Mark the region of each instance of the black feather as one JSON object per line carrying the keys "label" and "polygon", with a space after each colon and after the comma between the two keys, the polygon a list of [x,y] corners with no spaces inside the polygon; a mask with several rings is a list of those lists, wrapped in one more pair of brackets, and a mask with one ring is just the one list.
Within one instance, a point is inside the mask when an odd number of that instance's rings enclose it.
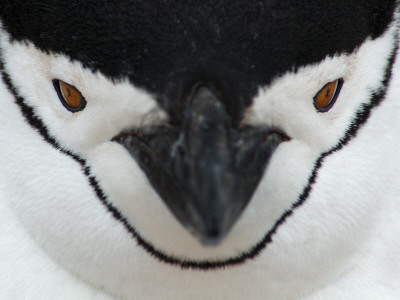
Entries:
{"label": "black feather", "polygon": [[269,84],[273,78],[289,70],[295,70],[301,66],[321,61],[324,57],[353,51],[368,37],[375,38],[381,35],[391,21],[396,4],[395,0],[297,1],[268,0],[262,1],[233,0],[229,1],[213,0],[168,1],[128,0],[88,0],[54,1],[16,0],[0,3],[0,16],[4,26],[13,39],[30,41],[44,51],[63,53],[94,71],[98,70],[112,79],[129,78],[132,83],[157,95],[160,103],[172,116],[172,121],[179,118],[183,106],[180,102],[195,84],[200,82],[215,87],[228,99],[227,108],[234,120],[239,119],[259,87]]}

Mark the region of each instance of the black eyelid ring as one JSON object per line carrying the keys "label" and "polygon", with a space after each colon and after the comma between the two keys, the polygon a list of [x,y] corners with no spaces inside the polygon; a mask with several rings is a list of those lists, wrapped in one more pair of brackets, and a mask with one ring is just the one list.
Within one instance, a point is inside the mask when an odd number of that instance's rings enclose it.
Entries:
{"label": "black eyelid ring", "polygon": [[[65,108],[69,111],[73,113],[75,113],[83,110],[86,106],[87,102],[86,100],[78,89],[72,85],[65,82],[59,79],[53,79],[52,82],[55,90],[58,96],[60,101]],[[64,98],[60,87],[60,83],[63,83],[73,88],[80,96],[82,101],[80,105],[76,107],[73,107],[68,104]]]}
{"label": "black eyelid ring", "polygon": [[[339,95],[344,82],[343,78],[340,78],[333,81],[326,83],[318,92],[314,97],[313,99],[314,101],[313,102],[314,106],[318,112],[323,112],[321,113],[327,112],[332,108],[336,101]],[[315,100],[318,96],[327,86],[336,81],[337,81],[337,85],[335,90],[334,95],[328,106],[324,107],[318,107],[315,102]]]}

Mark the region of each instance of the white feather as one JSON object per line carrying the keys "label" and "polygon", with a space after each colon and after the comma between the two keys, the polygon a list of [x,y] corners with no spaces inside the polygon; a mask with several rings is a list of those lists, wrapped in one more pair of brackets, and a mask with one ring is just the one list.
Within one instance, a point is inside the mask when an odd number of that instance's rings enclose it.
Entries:
{"label": "white feather", "polygon": [[[400,62],[398,58],[387,95],[382,104],[373,110],[368,121],[346,147],[325,158],[308,200],[290,216],[273,237],[273,242],[255,258],[242,265],[211,271],[186,270],[160,262],[145,251],[99,200],[78,162],[53,147],[27,123],[6,86],[0,81],[0,220],[0,299],[7,299],[188,299],[398,299],[400,295],[400,230],[399,187],[400,109]],[[352,54],[337,56],[277,78],[270,86],[263,87],[246,115],[246,124],[271,124],[282,128],[293,139],[278,148],[249,206],[224,242],[216,248],[202,247],[175,219],[149,184],[141,169],[124,149],[109,140],[122,130],[148,122],[161,122],[167,118],[151,95],[123,81],[114,83],[98,73],[94,74],[61,55],[45,54],[28,43],[9,42],[5,31],[1,32],[1,45],[5,67],[18,91],[43,121],[60,146],[83,157],[105,193],[110,204],[117,208],[147,241],[166,254],[182,259],[197,260],[213,260],[228,259],[248,250],[262,239],[284,212],[295,203],[309,180],[315,162],[322,153],[334,147],[343,136],[361,105],[369,101],[371,92],[379,89],[393,44],[396,27],[392,26],[381,38],[367,41]],[[77,87],[88,101],[87,109],[73,115],[60,104],[50,81],[59,78]],[[345,82],[338,100],[329,113],[321,114],[315,111],[311,100],[322,85],[341,76]]]}

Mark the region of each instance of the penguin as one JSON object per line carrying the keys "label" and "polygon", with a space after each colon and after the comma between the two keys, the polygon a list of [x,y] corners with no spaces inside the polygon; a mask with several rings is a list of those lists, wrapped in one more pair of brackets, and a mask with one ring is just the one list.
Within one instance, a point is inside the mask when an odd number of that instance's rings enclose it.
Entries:
{"label": "penguin", "polygon": [[60,1],[17,0],[0,3],[0,121],[0,268],[0,299],[303,299],[400,299],[400,212],[399,205],[400,89],[398,50],[398,2],[393,0],[305,2],[264,0],[256,1],[173,1],[112,0]]}

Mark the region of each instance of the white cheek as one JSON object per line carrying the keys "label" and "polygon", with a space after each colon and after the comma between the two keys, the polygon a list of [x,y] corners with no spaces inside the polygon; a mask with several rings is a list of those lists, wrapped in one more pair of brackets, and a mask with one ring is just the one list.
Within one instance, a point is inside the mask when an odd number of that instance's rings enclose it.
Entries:
{"label": "white cheek", "polygon": [[[378,91],[382,86],[382,80],[393,46],[395,29],[392,28],[380,38],[373,40],[368,40],[352,54],[332,57],[326,59],[322,62],[299,69],[297,73],[290,72],[275,80],[270,86],[259,90],[258,96],[254,100],[253,104],[246,113],[244,122],[251,125],[259,125],[266,124],[278,127],[286,132],[291,138],[300,140],[306,143],[318,153],[333,148],[345,134],[361,105],[371,102],[372,93]],[[338,78],[344,78],[344,83],[337,100],[333,107],[326,113],[317,112],[313,104],[313,98],[323,85]]]}
{"label": "white cheek", "polygon": [[254,125],[268,124],[279,128],[292,138],[300,140],[308,144],[316,151],[326,147],[328,143],[326,132],[321,131],[321,128],[329,128],[332,118],[324,118],[323,114],[317,112],[313,104],[313,97],[325,83],[343,77],[347,69],[347,57],[336,57],[329,58],[319,64],[314,65],[302,68],[296,74],[289,73],[276,80],[269,88],[260,89],[258,96],[254,100],[254,104],[247,112],[245,122]]}
{"label": "white cheek", "polygon": [[[99,73],[94,73],[82,67],[80,63],[71,61],[63,55],[42,52],[30,44],[14,42],[10,43],[5,32],[1,40],[4,56],[6,63],[5,67],[19,93],[27,103],[43,121],[47,125],[50,135],[57,138],[62,147],[81,154],[87,153],[92,148],[109,140],[123,130],[134,127],[161,122],[166,119],[166,115],[159,107],[157,103],[151,95],[143,90],[133,87],[128,81],[113,82]],[[82,94],[88,103],[82,112],[72,113],[61,104],[52,83],[52,79],[60,79],[76,87]]]}

